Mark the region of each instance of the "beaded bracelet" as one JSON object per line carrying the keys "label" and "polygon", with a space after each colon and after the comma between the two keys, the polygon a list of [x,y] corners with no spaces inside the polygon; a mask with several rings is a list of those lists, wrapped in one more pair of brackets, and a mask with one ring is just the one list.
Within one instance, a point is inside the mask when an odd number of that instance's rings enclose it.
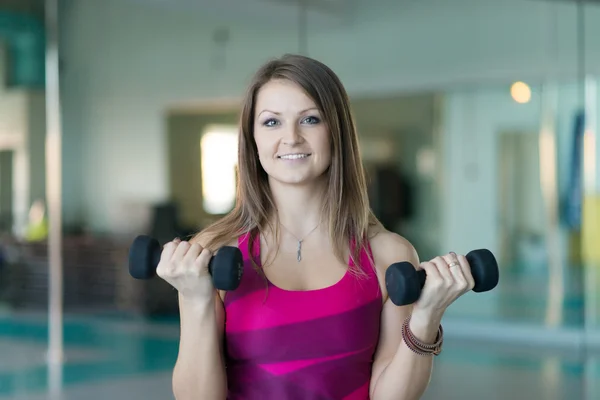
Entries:
{"label": "beaded bracelet", "polygon": [[409,325],[411,318],[410,314],[404,321],[402,327],[402,337],[408,348],[415,353],[423,356],[428,355],[433,355],[437,356],[441,353],[443,341],[443,328],[440,324],[435,342],[431,344],[425,343],[416,338],[412,331],[410,329]]}

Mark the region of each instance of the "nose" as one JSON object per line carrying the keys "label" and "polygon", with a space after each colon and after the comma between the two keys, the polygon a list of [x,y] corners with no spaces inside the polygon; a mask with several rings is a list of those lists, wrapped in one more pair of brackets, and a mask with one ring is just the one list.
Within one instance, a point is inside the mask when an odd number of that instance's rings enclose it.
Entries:
{"label": "nose", "polygon": [[302,140],[302,136],[300,135],[299,128],[296,124],[292,125],[287,129],[285,129],[285,131],[282,142],[287,145],[292,146],[299,144]]}

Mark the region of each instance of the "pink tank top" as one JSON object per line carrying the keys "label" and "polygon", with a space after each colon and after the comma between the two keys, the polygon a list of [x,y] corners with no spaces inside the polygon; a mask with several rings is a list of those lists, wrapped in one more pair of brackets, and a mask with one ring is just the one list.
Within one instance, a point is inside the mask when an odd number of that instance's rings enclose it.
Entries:
{"label": "pink tank top", "polygon": [[[361,264],[369,278],[358,278],[347,272],[341,280],[328,288],[306,291],[290,291],[281,289],[269,282],[253,268],[248,251],[248,233],[238,238],[239,247],[244,257],[244,274],[240,286],[234,291],[227,293],[224,301],[226,315],[225,344],[229,400],[368,400],[373,356],[378,342],[382,300],[377,275],[365,251],[361,252]],[[260,266],[260,240],[255,240],[252,255]]]}

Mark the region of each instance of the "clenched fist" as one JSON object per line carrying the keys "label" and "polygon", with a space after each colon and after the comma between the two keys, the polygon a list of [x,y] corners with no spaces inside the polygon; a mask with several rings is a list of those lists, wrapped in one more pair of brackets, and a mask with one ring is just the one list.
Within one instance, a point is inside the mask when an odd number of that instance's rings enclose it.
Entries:
{"label": "clenched fist", "polygon": [[157,269],[157,275],[173,286],[182,296],[188,300],[209,300],[214,294],[214,287],[208,269],[209,262],[212,256],[211,252],[207,249],[203,249],[198,243],[192,243],[176,239],[164,245],[160,260]]}
{"label": "clenched fist", "polygon": [[419,299],[415,305],[415,309],[424,310],[433,314],[439,313],[443,313],[451,303],[474,287],[474,279],[468,262],[465,256],[456,254],[452,252],[442,257],[439,256],[430,261],[420,263],[420,267],[425,270],[427,277]]}

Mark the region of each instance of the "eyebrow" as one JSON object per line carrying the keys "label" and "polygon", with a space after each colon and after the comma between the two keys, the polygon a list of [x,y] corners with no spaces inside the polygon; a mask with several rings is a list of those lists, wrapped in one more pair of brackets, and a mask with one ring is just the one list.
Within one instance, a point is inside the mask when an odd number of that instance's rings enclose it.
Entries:
{"label": "eyebrow", "polygon": [[[259,116],[263,113],[265,112],[269,112],[274,114],[276,115],[280,115],[281,113],[266,109],[264,109],[258,114]],[[302,114],[307,112],[308,111],[317,110],[318,112],[318,108],[316,107],[310,107],[312,108],[305,109],[300,111],[299,114]]]}

